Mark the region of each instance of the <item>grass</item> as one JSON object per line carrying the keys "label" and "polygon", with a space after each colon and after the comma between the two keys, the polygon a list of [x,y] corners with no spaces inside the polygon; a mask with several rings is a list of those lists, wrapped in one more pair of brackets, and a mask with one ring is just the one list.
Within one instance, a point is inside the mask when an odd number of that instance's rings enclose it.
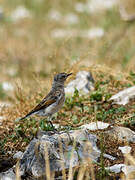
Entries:
{"label": "grass", "polygon": [[[129,127],[134,130],[134,110],[135,104],[131,101],[127,106],[112,105],[109,99],[112,95],[116,93],[134,83],[133,74],[133,72],[125,75],[116,75],[112,73],[106,73],[107,70],[109,71],[109,69],[103,70],[101,72],[102,66],[98,66],[94,65],[96,66],[90,67],[91,71],[96,79],[95,90],[87,95],[80,96],[77,89],[72,97],[67,96],[65,104],[63,108],[58,112],[54,118],[53,122],[60,124],[59,130],[67,130],[76,129],[83,124],[96,121],[101,121],[106,122],[117,125]],[[18,103],[12,107],[4,110],[2,114],[7,114],[8,121],[4,121],[3,124],[5,127],[7,123],[10,130],[4,129],[0,129],[4,132],[0,135],[4,140],[1,145],[3,151],[1,151],[1,155],[6,156],[6,152],[11,150],[13,151],[20,150],[24,150],[27,145],[37,133],[39,126],[43,130],[48,131],[46,130],[51,130],[49,124],[46,123],[45,120],[39,119],[39,121],[36,117],[32,117],[23,121],[12,121],[13,115],[15,119],[24,115],[27,111],[28,106],[29,108],[28,100],[34,103],[36,98],[37,94],[28,95],[24,95],[23,89],[18,91],[18,96],[17,94]],[[103,159],[103,154],[106,148],[110,153],[112,147],[105,146],[106,142],[102,133],[100,139],[100,148],[102,152],[99,164],[97,164],[97,169],[98,173],[97,176],[100,180],[108,177],[113,175],[105,171],[105,167],[108,163]],[[121,81],[119,78],[117,77],[121,77]],[[117,151],[115,148],[115,154]],[[8,136],[6,135],[8,131]],[[82,67],[85,69],[89,69]]]}
{"label": "grass", "polygon": [[[75,129],[83,124],[100,120],[101,121],[128,127],[134,130],[135,118],[135,103],[132,101],[125,106],[111,105],[109,98],[114,94],[125,88],[135,85],[135,70],[134,72],[135,63],[134,59],[135,55],[134,43],[135,45],[134,29],[135,23],[121,21],[118,8],[115,7],[106,11],[91,15],[87,12],[81,13],[76,11],[74,7],[77,2],[83,2],[78,0],[72,1],[65,0],[53,1],[44,0],[36,1],[35,0],[27,1],[7,0],[0,2],[4,9],[4,18],[0,20],[1,31],[0,40],[1,45],[0,56],[0,69],[1,73],[0,84],[0,100],[9,102],[13,105],[7,108],[3,108],[0,115],[7,116],[0,127],[0,156],[8,158],[8,151],[24,150],[30,141],[36,134],[39,127],[44,130],[50,130],[51,127],[41,119],[32,116],[29,120],[25,120],[21,122],[15,122],[16,119],[23,116],[37,104],[47,93],[51,86],[51,82],[54,74],[58,72],[73,72],[74,74],[70,80],[73,79],[76,73],[81,70],[86,70],[92,72],[95,80],[95,91],[84,96],[80,96],[76,89],[73,97],[67,97],[64,107],[57,114],[54,118],[54,122],[60,124],[60,129],[65,128],[66,130]],[[105,33],[103,37],[94,39],[84,38],[78,36],[59,38],[52,37],[52,32],[57,29],[72,30],[70,31],[81,32],[89,29],[93,27],[100,27],[104,29]],[[28,9],[33,16],[30,18],[26,18],[15,23],[9,16],[18,5],[22,5]],[[60,12],[63,17],[69,14],[74,13],[80,21],[76,24],[70,24],[62,19],[55,21],[49,19],[48,14],[52,9]],[[101,161],[97,168],[93,165],[95,169],[100,169],[99,176],[101,179],[107,175],[104,166],[107,165],[106,160],[101,157]],[[11,82],[15,88],[13,92],[5,92],[2,88],[1,83],[5,81]],[[107,149],[109,145],[105,146],[106,142],[101,138],[102,153]],[[86,175],[90,166],[85,165],[81,171]],[[81,180],[81,175],[77,173]]]}

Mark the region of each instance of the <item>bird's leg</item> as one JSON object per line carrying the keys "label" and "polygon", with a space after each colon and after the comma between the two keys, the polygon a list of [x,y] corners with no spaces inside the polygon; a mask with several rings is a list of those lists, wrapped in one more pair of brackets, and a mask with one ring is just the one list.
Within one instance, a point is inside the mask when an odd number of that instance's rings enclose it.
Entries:
{"label": "bird's leg", "polygon": [[51,123],[52,117],[51,115],[49,118],[49,122],[54,131],[56,131],[58,130],[54,128],[56,127],[54,127],[52,121]]}

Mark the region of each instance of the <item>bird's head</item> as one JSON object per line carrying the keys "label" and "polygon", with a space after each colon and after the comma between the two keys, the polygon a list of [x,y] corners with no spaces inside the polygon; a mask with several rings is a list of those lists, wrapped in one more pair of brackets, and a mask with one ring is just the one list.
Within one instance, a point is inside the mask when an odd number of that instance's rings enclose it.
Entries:
{"label": "bird's head", "polygon": [[71,75],[72,73],[67,74],[69,73],[58,73],[60,74],[56,74],[54,77],[54,81],[60,82],[64,82],[67,78],[67,77]]}
{"label": "bird's head", "polygon": [[73,73],[58,73],[60,74],[56,74],[54,77],[54,83],[64,84],[65,80]]}

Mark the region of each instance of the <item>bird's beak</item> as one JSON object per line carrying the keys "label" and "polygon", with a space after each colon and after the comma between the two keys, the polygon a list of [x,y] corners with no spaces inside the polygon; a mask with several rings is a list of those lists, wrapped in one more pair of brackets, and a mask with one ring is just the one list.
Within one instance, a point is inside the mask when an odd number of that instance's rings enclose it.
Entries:
{"label": "bird's beak", "polygon": [[70,74],[67,74],[67,77],[71,75],[72,75],[72,73],[68,73]]}

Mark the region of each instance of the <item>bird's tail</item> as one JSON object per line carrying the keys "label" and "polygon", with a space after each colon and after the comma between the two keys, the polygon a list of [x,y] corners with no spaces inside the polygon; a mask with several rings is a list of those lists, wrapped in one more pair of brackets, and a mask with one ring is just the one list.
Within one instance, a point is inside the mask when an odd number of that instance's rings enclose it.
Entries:
{"label": "bird's tail", "polygon": [[27,118],[33,114],[31,113],[29,113],[23,117],[19,119],[20,120],[18,121],[23,120]]}

